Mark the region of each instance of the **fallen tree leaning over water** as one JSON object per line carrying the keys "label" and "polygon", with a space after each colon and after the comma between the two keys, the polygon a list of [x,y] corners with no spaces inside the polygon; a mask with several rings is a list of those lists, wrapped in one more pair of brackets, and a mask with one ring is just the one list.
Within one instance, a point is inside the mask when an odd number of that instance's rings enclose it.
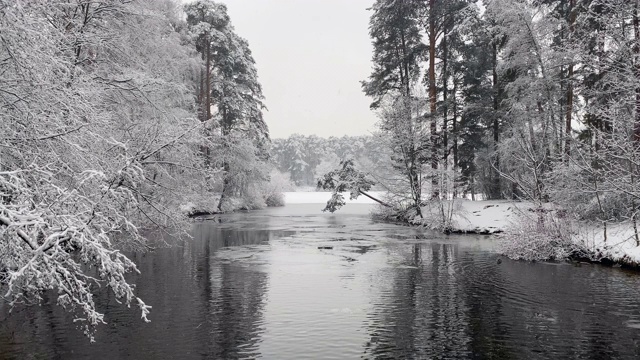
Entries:
{"label": "fallen tree leaning over water", "polygon": [[326,190],[332,190],[333,194],[323,211],[328,211],[332,213],[346,204],[343,194],[341,193],[349,191],[351,200],[357,199],[358,195],[363,195],[375,201],[379,204],[386,207],[392,206],[366,193],[376,184],[371,180],[367,178],[365,174],[357,170],[352,159],[340,161],[340,167],[331,171],[318,180],[317,187]]}

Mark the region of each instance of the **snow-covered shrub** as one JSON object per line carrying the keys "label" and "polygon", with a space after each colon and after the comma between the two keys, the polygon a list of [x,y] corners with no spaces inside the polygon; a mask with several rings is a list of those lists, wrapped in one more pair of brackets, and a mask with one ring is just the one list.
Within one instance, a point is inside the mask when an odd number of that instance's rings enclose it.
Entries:
{"label": "snow-covered shrub", "polygon": [[539,261],[552,260],[562,260],[577,256],[582,257],[589,253],[583,246],[574,242],[572,236],[574,232],[572,219],[565,217],[561,211],[551,211],[542,208],[538,208],[531,211],[521,213],[515,223],[508,227],[501,237],[499,252],[512,259],[519,260]]}
{"label": "snow-covered shrub", "polygon": [[571,163],[563,167],[556,167],[549,175],[547,179],[547,189],[553,202],[571,211],[580,220],[601,222],[602,221],[622,221],[632,217],[634,210],[634,197],[632,188],[620,190],[610,182],[624,179],[610,179],[604,181],[605,177],[599,177],[589,173],[576,164]]}
{"label": "snow-covered shrub", "polygon": [[633,196],[623,193],[615,193],[612,192],[600,194],[597,198],[596,196],[591,196],[583,202],[575,204],[575,211],[580,215],[581,219],[598,221],[602,219],[621,221],[630,218],[633,212]]}
{"label": "snow-covered shrub", "polygon": [[460,203],[454,200],[434,200],[424,203],[421,209],[422,214],[422,218],[415,217],[412,222],[425,226],[431,229],[449,233],[454,229],[453,215],[461,211],[461,207]]}
{"label": "snow-covered shrub", "polygon": [[262,190],[262,194],[267,207],[276,207],[285,205],[284,192],[292,191],[296,186],[292,183],[287,174],[284,174],[274,169],[270,174],[269,182],[264,184]]}
{"label": "snow-covered shrub", "polygon": [[281,207],[285,205],[285,198],[283,193],[276,193],[268,195],[265,201],[267,207]]}
{"label": "snow-covered shrub", "polygon": [[261,193],[255,189],[247,189],[245,193],[237,196],[227,196],[227,197],[218,210],[225,213],[233,212],[239,210],[252,210],[263,209],[266,205],[265,201]]}
{"label": "snow-covered shrub", "polygon": [[205,214],[207,213],[212,214],[217,212],[217,206],[220,197],[219,193],[207,192],[206,195],[192,196],[186,196],[183,200],[183,202],[180,206],[180,212],[185,216],[192,216],[195,214]]}
{"label": "snow-covered shrub", "polygon": [[399,215],[398,209],[390,207],[383,206],[378,204],[371,211],[371,215],[374,220],[383,221],[396,221],[400,220]]}

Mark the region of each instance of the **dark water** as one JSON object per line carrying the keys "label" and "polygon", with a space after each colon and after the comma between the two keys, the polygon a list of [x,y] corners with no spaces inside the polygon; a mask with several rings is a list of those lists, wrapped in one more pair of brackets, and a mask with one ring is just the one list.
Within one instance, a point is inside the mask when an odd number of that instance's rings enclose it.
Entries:
{"label": "dark water", "polygon": [[579,359],[640,358],[640,274],[600,266],[514,262],[495,255],[495,238],[479,236],[445,236],[410,228],[371,222],[367,215],[368,205],[348,205],[340,214],[330,215],[316,211],[323,206],[314,204],[223,216],[194,225],[195,238],[184,245],[134,256],[143,275],[133,278],[140,296],[153,307],[149,323],[141,322],[137,309],[128,309],[104,293],[97,301],[109,324],[98,327],[95,344],[90,344],[64,312],[46,302],[40,307],[9,310],[0,305],[0,358],[19,359],[223,359],[246,358],[285,359],[431,358],[526,359],[530,358]]}

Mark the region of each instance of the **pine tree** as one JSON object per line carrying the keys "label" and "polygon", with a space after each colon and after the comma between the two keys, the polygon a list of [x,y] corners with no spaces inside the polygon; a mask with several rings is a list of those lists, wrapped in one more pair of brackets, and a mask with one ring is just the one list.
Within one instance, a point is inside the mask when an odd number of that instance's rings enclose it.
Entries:
{"label": "pine tree", "polygon": [[378,0],[372,8],[373,13],[370,20],[370,35],[373,41],[374,51],[373,57],[374,69],[368,80],[362,83],[365,94],[373,98],[372,108],[383,108],[381,130],[389,135],[389,145],[394,154],[392,161],[408,182],[408,189],[411,196],[411,203],[417,215],[421,216],[420,206],[422,201],[422,165],[426,161],[425,154],[429,146],[429,138],[425,133],[423,121],[421,117],[422,111],[417,100],[416,86],[420,73],[420,61],[425,49],[421,41],[418,7],[410,1]]}
{"label": "pine tree", "polygon": [[[194,36],[197,51],[201,53],[204,64],[197,99],[201,106],[201,120],[210,122],[209,127],[220,130],[218,134],[211,134],[211,139],[218,139],[214,145],[216,152],[215,157],[223,170],[221,195],[217,209],[221,211],[231,208],[224,203],[231,197],[240,196],[244,193],[250,192],[249,188],[254,185],[251,180],[260,182],[266,181],[268,176],[263,167],[248,167],[238,163],[233,165],[231,161],[245,161],[245,165],[254,162],[252,156],[260,163],[268,161],[269,132],[262,113],[264,109],[262,89],[258,79],[255,63],[247,41],[236,34],[229,18],[226,5],[205,0],[200,0],[186,5],[187,21]],[[247,147],[243,139],[249,139],[254,148]],[[245,145],[238,147],[238,140]],[[206,151],[207,159],[212,156]]]}

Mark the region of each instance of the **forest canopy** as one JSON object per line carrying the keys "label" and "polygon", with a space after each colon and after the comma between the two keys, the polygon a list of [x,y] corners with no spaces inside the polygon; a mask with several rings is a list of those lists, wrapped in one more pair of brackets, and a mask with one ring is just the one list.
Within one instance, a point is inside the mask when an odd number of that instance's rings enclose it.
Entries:
{"label": "forest canopy", "polygon": [[636,220],[640,193],[638,182],[638,157],[640,149],[640,25],[637,1],[617,0],[496,0],[414,1],[376,0],[371,9],[369,31],[373,46],[373,68],[369,78],[362,82],[362,88],[380,117],[379,132],[386,142],[399,184],[417,212],[424,201],[450,199],[469,195],[487,199],[521,199],[540,204],[552,201],[569,210],[576,218],[600,222]]}

